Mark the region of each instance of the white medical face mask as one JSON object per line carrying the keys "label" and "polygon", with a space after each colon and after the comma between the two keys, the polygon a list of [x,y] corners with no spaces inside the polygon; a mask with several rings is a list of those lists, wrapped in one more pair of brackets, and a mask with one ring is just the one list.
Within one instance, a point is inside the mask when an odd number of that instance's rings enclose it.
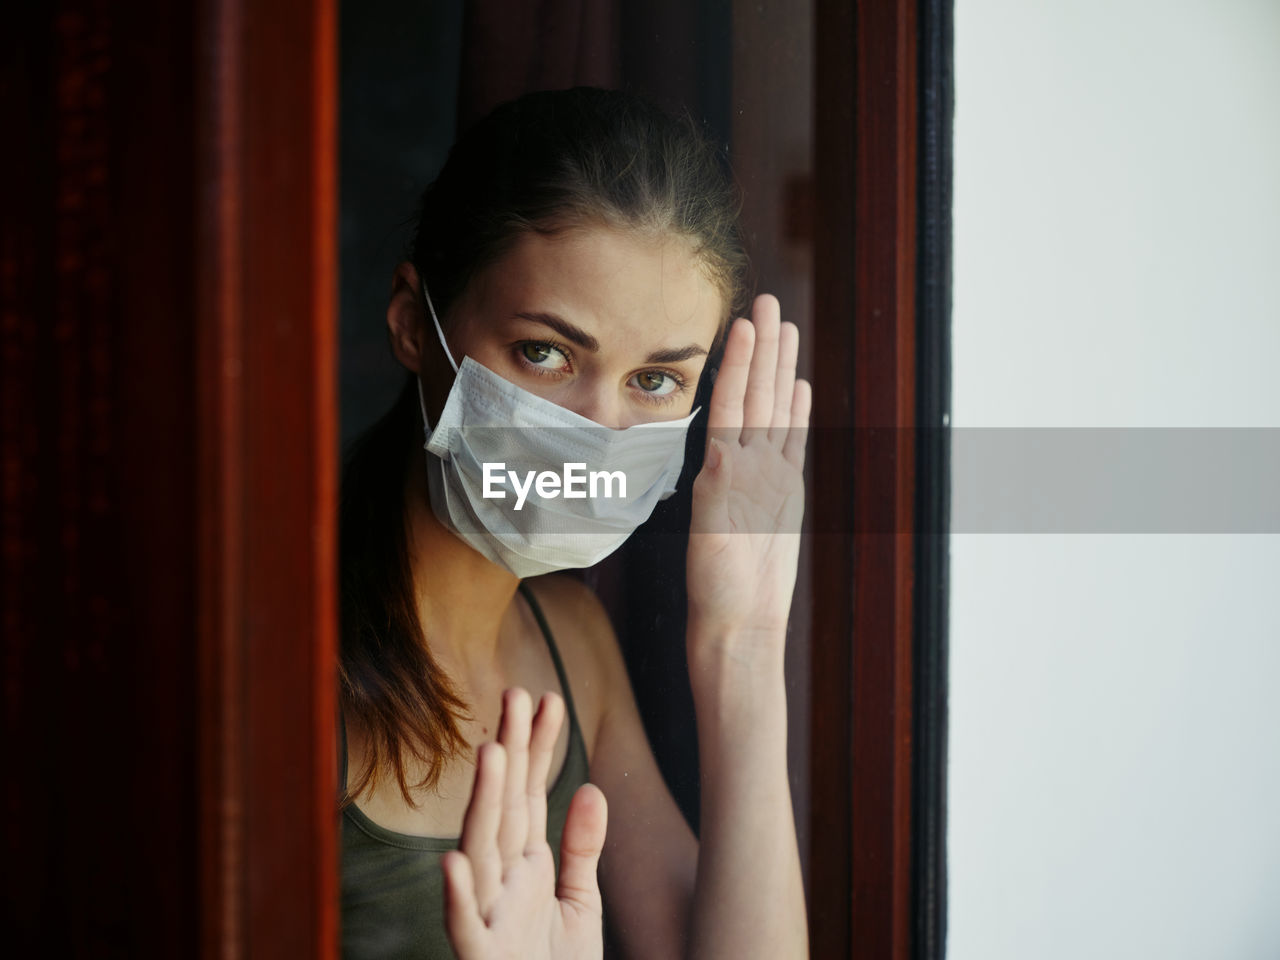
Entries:
{"label": "white medical face mask", "polygon": [[558,570],[591,566],[616,550],[652,512],[657,502],[673,494],[682,468],[687,430],[700,408],[680,420],[645,423],[618,430],[610,429],[513,384],[467,356],[460,366],[454,361],[424,284],[423,291],[440,341],[456,374],[438,425],[431,427],[419,378],[418,385],[426,439],[428,485],[432,510],[441,523],[485,557],[521,578]]}

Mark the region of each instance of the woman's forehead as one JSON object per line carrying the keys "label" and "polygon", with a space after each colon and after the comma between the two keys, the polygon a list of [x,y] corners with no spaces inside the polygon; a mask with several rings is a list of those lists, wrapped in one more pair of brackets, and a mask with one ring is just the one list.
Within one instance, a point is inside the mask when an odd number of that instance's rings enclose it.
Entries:
{"label": "woman's forehead", "polygon": [[531,232],[522,236],[504,257],[484,270],[476,280],[477,305],[488,322],[525,313],[553,313],[592,333],[603,344],[611,340],[648,348],[676,336],[708,348],[719,326],[723,308],[721,293],[705,274],[689,240],[668,234],[656,237],[605,226],[572,228],[549,236]]}

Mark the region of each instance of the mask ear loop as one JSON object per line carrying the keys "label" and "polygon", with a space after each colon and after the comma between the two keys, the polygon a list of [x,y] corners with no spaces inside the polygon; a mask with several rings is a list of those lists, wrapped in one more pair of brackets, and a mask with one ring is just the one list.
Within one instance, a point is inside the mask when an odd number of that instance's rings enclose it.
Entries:
{"label": "mask ear loop", "polygon": [[[421,281],[422,290],[440,342],[446,356],[456,374],[459,372],[459,366],[455,361],[448,346],[439,320],[435,310],[424,280]],[[420,406],[423,416],[426,439],[424,443],[424,449],[433,431],[426,409],[421,377],[417,375],[416,379],[420,402]]]}
{"label": "mask ear loop", "polygon": [[422,283],[422,290],[432,318],[439,340],[450,363],[456,374],[459,370],[459,366],[454,360],[447,344],[440,322],[434,309],[434,306],[424,281]]}

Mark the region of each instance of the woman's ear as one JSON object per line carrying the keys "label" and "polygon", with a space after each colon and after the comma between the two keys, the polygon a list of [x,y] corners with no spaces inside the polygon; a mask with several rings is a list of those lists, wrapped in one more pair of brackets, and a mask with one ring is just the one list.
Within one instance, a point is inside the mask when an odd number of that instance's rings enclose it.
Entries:
{"label": "woman's ear", "polygon": [[454,379],[455,373],[441,346],[434,324],[427,314],[418,272],[412,263],[402,262],[393,273],[391,294],[387,312],[388,335],[394,356],[401,365],[418,376],[424,387],[424,396],[431,421],[437,423]]}
{"label": "woman's ear", "polygon": [[425,317],[420,292],[421,288],[417,270],[411,262],[401,262],[397,266],[393,275],[390,299],[386,316],[390,344],[394,355],[399,363],[411,372],[422,374],[423,359],[426,354],[424,336],[429,325]]}

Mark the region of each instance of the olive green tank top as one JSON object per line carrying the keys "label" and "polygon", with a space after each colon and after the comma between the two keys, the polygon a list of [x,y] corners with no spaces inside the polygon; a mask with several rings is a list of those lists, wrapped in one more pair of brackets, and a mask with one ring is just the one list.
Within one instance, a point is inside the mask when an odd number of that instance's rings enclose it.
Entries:
{"label": "olive green tank top", "polygon": [[[343,960],[430,960],[453,957],[443,920],[443,874],[439,863],[443,853],[458,847],[458,838],[431,838],[398,833],[373,823],[353,802],[343,812],[341,827],[341,915]],[[588,777],[588,759],[565,670],[545,618],[531,591],[521,582],[518,588],[530,605],[548,645],[566,705],[570,728],[568,750],[561,769],[548,793],[547,838],[559,872],[560,841],[571,798]],[[341,725],[341,784],[346,782],[347,759],[345,725]]]}

